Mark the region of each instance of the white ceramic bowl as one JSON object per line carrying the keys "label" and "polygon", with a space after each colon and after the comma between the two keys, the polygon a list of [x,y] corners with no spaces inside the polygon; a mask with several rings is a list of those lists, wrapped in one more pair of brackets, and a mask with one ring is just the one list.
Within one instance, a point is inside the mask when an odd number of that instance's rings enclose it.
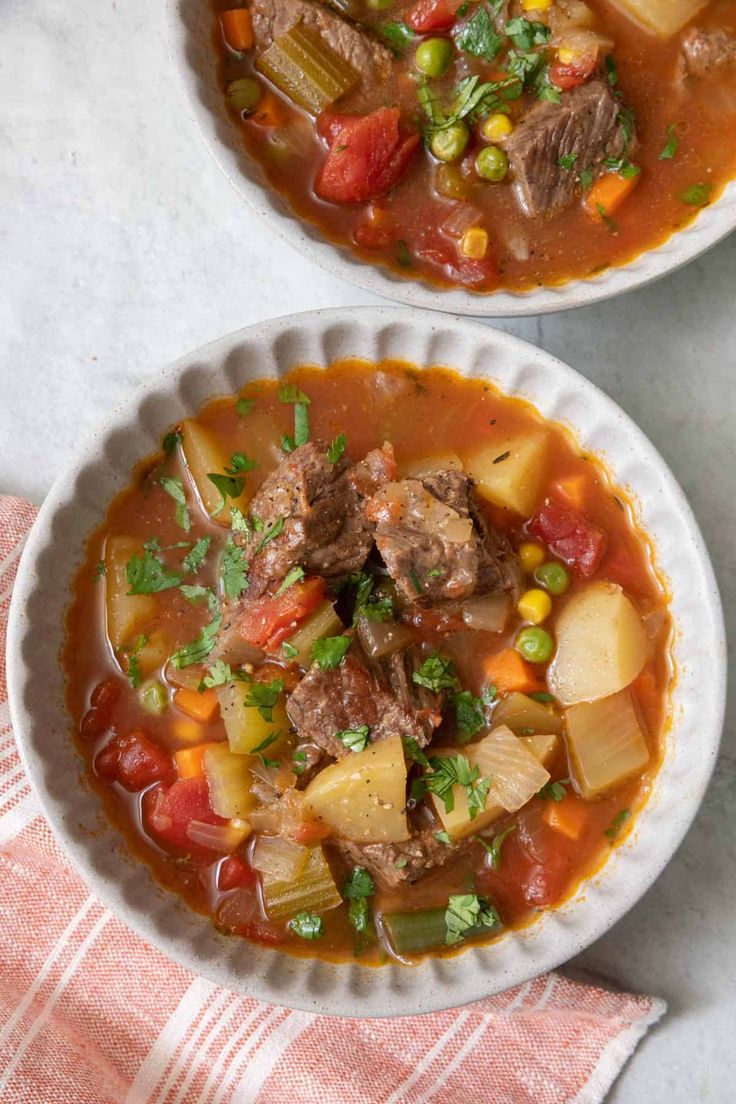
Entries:
{"label": "white ceramic bowl", "polygon": [[[660,456],[636,426],[598,389],[559,361],[514,337],[473,322],[391,307],[320,311],[257,324],[212,343],[157,374],[108,417],[62,473],[46,499],[26,546],[14,590],[8,638],[8,673],[12,719],[21,753],[49,821],[81,874],[105,904],[127,924],[174,959],[227,988],[289,1006],[347,1016],[381,1016],[426,1012],[479,999],[524,981],[563,962],[597,939],[637,901],[670,859],[698,809],[717,754],[725,694],[725,642],[718,594],[706,549],[686,501]],[[674,726],[653,793],[629,838],[613,851],[604,868],[561,908],[547,912],[527,930],[508,933],[492,946],[470,947],[452,960],[428,959],[414,969],[392,965],[377,969],[295,958],[218,934],[208,919],[192,912],[171,894],[156,888],[147,866],[131,861],[118,834],[102,818],[99,798],[80,780],[80,762],[70,739],[59,660],[70,581],[82,561],[85,536],[101,521],[113,495],[128,483],[134,462],[158,449],[162,434],[173,422],[195,413],[210,396],[236,391],[249,377],[278,376],[300,361],[325,365],[349,354],[373,360],[399,356],[421,365],[442,364],[494,381],[503,391],[530,399],[544,416],[569,424],[586,450],[594,451],[607,462],[616,482],[633,496],[640,522],[655,542],[658,564],[672,585],[677,681],[674,692]]]}
{"label": "white ceramic bowl", "polygon": [[481,317],[503,317],[536,315],[591,304],[643,286],[671,273],[709,249],[736,228],[736,181],[731,183],[717,201],[698,215],[693,223],[660,246],[622,267],[614,267],[591,279],[571,281],[563,285],[520,292],[506,291],[483,295],[465,290],[439,288],[420,278],[408,279],[384,267],[363,260],[348,248],[328,241],[316,227],[297,218],[284,198],[268,185],[258,163],[247,155],[239,131],[228,111],[216,75],[216,53],[212,39],[211,9],[206,0],[164,0],[169,51],[182,85],[189,111],[209,151],[239,195],[249,204],[259,219],[321,267],[377,295],[419,307]]}

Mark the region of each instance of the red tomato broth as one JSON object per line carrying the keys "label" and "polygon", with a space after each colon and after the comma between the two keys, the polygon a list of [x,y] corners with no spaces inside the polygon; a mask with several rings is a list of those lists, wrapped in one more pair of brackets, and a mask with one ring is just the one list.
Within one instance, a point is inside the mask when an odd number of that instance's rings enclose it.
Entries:
{"label": "red tomato broth", "polygon": [[[380,890],[372,900],[377,912],[435,906],[450,893],[485,892],[497,901],[506,927],[526,926],[543,908],[561,903],[604,864],[612,843],[603,834],[623,808],[634,814],[620,832],[623,836],[649,795],[664,748],[672,673],[666,591],[655,572],[649,538],[636,528],[633,510],[595,457],[582,453],[568,429],[543,420],[530,403],[502,395],[491,385],[442,368],[419,369],[399,361],[372,363],[351,359],[334,363],[328,371],[310,366],[295,368],[285,379],[309,393],[311,437],[329,440],[346,431],[350,456],[357,459],[390,438],[399,464],[438,452],[465,452],[469,441],[478,446],[544,425],[550,434],[549,487],[568,473],[583,478],[586,516],[607,531],[608,547],[627,565],[627,590],[644,616],[660,617],[661,624],[650,661],[632,688],[640,712],[646,719],[652,760],[641,776],[591,804],[590,821],[582,838],[574,844],[546,825],[537,826],[546,857],[547,873],[524,845],[519,828],[504,842],[500,872],[494,873],[479,843],[450,864],[399,890]],[[76,745],[87,766],[87,780],[100,795],[107,816],[123,835],[127,849],[151,868],[158,883],[180,895],[196,911],[212,916],[218,926],[291,953],[344,961],[353,955],[353,941],[343,907],[324,914],[325,933],[317,943],[308,943],[265,918],[247,872],[249,842],[235,852],[246,869],[243,882],[225,890],[217,887],[225,856],[192,853],[190,859],[145,828],[158,783],[137,794],[98,777],[92,764],[112,734],[141,729],[151,741],[171,751],[196,743],[226,739],[221,717],[200,726],[196,740],[176,738],[175,723],[192,721],[171,707],[160,717],[147,713],[115,662],[105,631],[104,584],[96,570],[107,535],[124,534],[146,540],[155,535],[163,547],[206,534],[224,540],[228,532],[194,508],[189,535],[175,525],[172,499],[155,483],[163,465],[187,479],[182,465],[159,454],[137,465],[130,486],[115,496],[104,521],[87,542],[86,561],[75,582],[64,659]],[[276,441],[293,429],[293,407],[278,400],[279,380],[248,384],[242,394],[255,400],[253,413],[241,418],[231,397],[211,400],[196,417],[233,451],[244,450],[263,465],[247,476],[249,494],[277,461]],[[518,621],[502,633],[424,634],[455,661],[462,685],[477,695],[485,682],[479,658],[512,645]],[[193,639],[210,615],[172,589],[158,593],[155,627],[169,636],[172,649]],[[515,547],[525,539],[525,520],[493,506],[488,508],[489,520],[506,531]],[[380,942],[361,950],[360,963],[376,966],[386,959]],[[195,579],[206,586],[216,582],[212,555]],[[498,822],[499,829],[528,815],[538,800]],[[553,779],[572,775],[563,755],[551,773]],[[576,588],[574,582],[569,594],[555,599],[555,616]],[[452,954],[454,949],[443,948],[431,953]],[[266,679],[274,674],[269,658]],[[171,563],[182,553],[173,548]]]}
{"label": "red tomato broth", "polygon": [[[500,289],[527,290],[595,276],[611,266],[625,266],[643,252],[657,247],[696,218],[700,208],[683,203],[682,194],[695,183],[709,184],[712,203],[736,173],[736,145],[724,139],[736,126],[736,70],[682,88],[676,76],[682,34],[663,39],[647,34],[606,0],[588,0],[596,18],[595,29],[613,40],[619,90],[636,117],[638,145],[632,159],[641,170],[636,186],[611,221],[590,217],[581,198],[550,216],[528,218],[521,212],[508,178],[500,185],[474,179],[470,163],[484,144],[473,129],[467,153],[459,160],[468,184],[467,202],[483,211],[490,242],[487,257],[477,262],[461,256],[457,244],[438,229],[458,205],[434,190],[437,161],[422,150],[398,184],[372,204],[328,204],[315,193],[315,182],[326,155],[325,146],[314,133],[313,120],[301,109],[281,98],[287,123],[273,129],[233,115],[248,153],[258,161],[271,187],[284,196],[297,216],[316,225],[329,240],[347,247],[370,264],[379,264],[408,279],[423,278],[443,288],[460,286],[482,293]],[[333,110],[362,114],[390,104],[400,107],[405,122],[422,116],[411,75],[414,43],[406,50],[388,84],[372,95],[358,88],[339,99]],[[214,37],[222,88],[241,76],[256,76],[251,53],[236,57],[223,43],[218,12],[232,6],[229,0],[215,0]],[[430,81],[432,89],[446,102],[459,77],[470,71],[485,80],[499,79],[499,68],[463,54],[461,67],[452,66],[446,76]],[[736,15],[729,0],[713,0],[694,22],[704,29],[724,27],[736,34]],[[404,18],[415,6],[407,0],[398,0],[392,8],[378,12],[361,8],[360,20],[369,27]],[[507,104],[511,119],[517,122],[533,101],[523,98]],[[672,125],[679,145],[674,159],[660,159]],[[377,206],[381,225],[375,224]]]}

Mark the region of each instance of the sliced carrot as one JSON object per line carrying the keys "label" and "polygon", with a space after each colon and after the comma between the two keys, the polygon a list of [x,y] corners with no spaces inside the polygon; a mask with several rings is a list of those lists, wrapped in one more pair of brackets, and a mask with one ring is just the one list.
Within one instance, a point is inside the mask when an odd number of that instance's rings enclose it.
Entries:
{"label": "sliced carrot", "polygon": [[585,502],[586,478],[581,474],[565,477],[555,482],[552,489],[569,503],[577,509],[582,510]]}
{"label": "sliced carrot", "polygon": [[260,99],[253,113],[247,117],[247,121],[255,123],[260,126],[280,127],[285,123],[287,115],[285,106],[279,98],[268,89],[264,89]]}
{"label": "sliced carrot", "polygon": [[254,43],[252,19],[250,11],[245,8],[238,8],[223,12],[221,16],[221,23],[224,37],[228,45],[235,51],[242,52],[250,49]]}
{"label": "sliced carrot", "polygon": [[593,185],[585,197],[584,204],[588,213],[598,221],[602,221],[613,213],[629,195],[638,182],[640,175],[624,176],[619,173],[612,172],[601,176]]}
{"label": "sliced carrot", "polygon": [[188,718],[183,717],[179,717],[172,720],[171,725],[171,731],[174,737],[179,741],[188,745],[196,744],[202,741],[205,733],[203,726]]}
{"label": "sliced carrot", "polygon": [[173,702],[178,709],[199,722],[205,724],[212,720],[219,708],[219,702],[214,689],[207,689],[201,692],[195,690],[179,689],[173,694]]}
{"label": "sliced carrot", "polygon": [[525,661],[514,648],[508,648],[487,658],[483,663],[484,672],[491,685],[501,694],[518,691],[527,693],[544,690],[544,684],[537,676],[532,666]]}
{"label": "sliced carrot", "polygon": [[181,749],[176,752],[174,756],[179,779],[195,778],[202,777],[204,773],[203,756],[207,749],[213,746],[213,742],[205,742],[195,746]]}
{"label": "sliced carrot", "polygon": [[579,840],[587,824],[589,816],[589,807],[576,794],[568,793],[560,802],[548,801],[545,806],[543,814],[543,819],[548,826],[564,835],[568,838],[575,841]]}

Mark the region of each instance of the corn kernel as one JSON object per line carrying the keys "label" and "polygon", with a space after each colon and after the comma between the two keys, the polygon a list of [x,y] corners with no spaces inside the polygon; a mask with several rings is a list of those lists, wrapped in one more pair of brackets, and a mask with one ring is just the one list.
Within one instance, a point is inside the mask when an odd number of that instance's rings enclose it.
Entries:
{"label": "corn kernel", "polygon": [[522,0],[522,6],[525,11],[545,11],[552,7],[554,0]]}
{"label": "corn kernel", "polygon": [[519,549],[519,556],[522,567],[526,573],[531,573],[541,566],[546,558],[545,550],[539,545],[533,542],[523,542]]}
{"label": "corn kernel", "polygon": [[546,620],[552,609],[552,601],[548,593],[540,589],[532,588],[522,595],[517,605],[518,612],[523,619],[537,625]]}
{"label": "corn kernel", "polygon": [[482,259],[485,256],[488,245],[488,234],[482,227],[472,227],[467,230],[463,236],[461,244],[461,251],[464,256],[476,260]]}
{"label": "corn kernel", "polygon": [[502,113],[493,113],[484,122],[481,129],[483,137],[490,141],[495,142],[508,136],[513,130],[513,124],[507,115]]}
{"label": "corn kernel", "polygon": [[175,737],[184,744],[195,744],[204,740],[204,730],[202,726],[191,719],[183,718],[178,718],[172,722],[171,728]]}
{"label": "corn kernel", "polygon": [[557,60],[562,65],[573,65],[579,60],[580,54],[576,51],[565,48],[560,48],[557,52]]}

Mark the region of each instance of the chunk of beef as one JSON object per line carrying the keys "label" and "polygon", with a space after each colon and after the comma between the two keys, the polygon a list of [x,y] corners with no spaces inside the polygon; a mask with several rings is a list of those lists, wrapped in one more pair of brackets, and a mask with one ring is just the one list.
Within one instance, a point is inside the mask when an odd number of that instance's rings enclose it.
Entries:
{"label": "chunk of beef", "polygon": [[424,716],[432,717],[441,714],[444,703],[445,695],[434,694],[426,688],[415,683],[412,676],[419,668],[426,657],[416,647],[405,651],[399,650],[384,658],[377,665],[380,680],[387,684],[401,705],[406,709]]}
{"label": "chunk of beef", "polygon": [[287,714],[300,739],[316,744],[336,759],[351,753],[336,736],[337,732],[355,729],[367,724],[370,730],[369,741],[374,742],[396,735],[413,737],[421,747],[428,743],[432,732],[441,719],[439,714],[421,712],[403,706],[391,691],[352,652],[335,668],[324,670],[314,664],[287,700]]}
{"label": "chunk of beef", "polygon": [[483,521],[473,499],[471,482],[463,472],[448,469],[421,479],[408,479],[387,484],[367,501],[366,510],[368,517],[376,523],[375,542],[389,572],[403,596],[411,603],[424,598],[436,602],[467,597],[472,594],[515,588],[518,582],[518,564],[506,539],[490,531]]}
{"label": "chunk of beef", "polygon": [[322,769],[324,756],[323,749],[316,744],[309,742],[298,742],[292,755],[292,763],[297,776],[297,789],[304,789],[316,774]]}
{"label": "chunk of beef", "polygon": [[[546,215],[566,206],[574,199],[580,170],[589,169],[595,174],[605,158],[620,158],[633,147],[633,134],[629,140],[620,122],[621,103],[609,85],[600,79],[595,79],[563,95],[562,103],[543,102],[534,106],[509,137],[505,147],[514,176],[518,196],[524,213],[531,217]],[[566,157],[574,157],[574,169],[564,169],[560,161]]]}
{"label": "chunk of beef", "polygon": [[[281,581],[291,567],[301,563],[307,573],[329,576],[346,574],[362,567],[373,543],[373,528],[363,509],[364,498],[392,476],[394,469],[393,453],[389,445],[368,455],[365,460],[353,467],[345,456],[334,465],[328,460],[326,443],[314,441],[297,448],[266,478],[251,503],[251,514],[260,520],[262,528],[248,536],[240,533],[237,539],[244,547],[249,569],[249,585],[246,601],[260,596],[274,583]],[[264,538],[276,528],[277,535],[264,544]]]}
{"label": "chunk of beef", "polygon": [[273,40],[278,38],[300,22],[320,35],[344,61],[348,63],[362,79],[366,87],[384,84],[390,75],[393,62],[391,51],[364,29],[348,22],[335,12],[319,3],[308,0],[254,0],[250,6],[257,52],[261,53],[270,46]]}
{"label": "chunk of beef", "polygon": [[736,36],[723,29],[707,31],[692,27],[684,36],[681,47],[681,65],[683,76],[702,78],[736,65]]}
{"label": "chunk of beef", "polygon": [[341,841],[335,844],[343,859],[349,864],[363,867],[369,871],[382,888],[391,889],[415,882],[433,870],[439,868],[450,859],[456,857],[460,847],[456,845],[447,845],[436,839],[434,827],[427,827],[415,831],[408,841],[397,843],[377,843],[363,844]]}

